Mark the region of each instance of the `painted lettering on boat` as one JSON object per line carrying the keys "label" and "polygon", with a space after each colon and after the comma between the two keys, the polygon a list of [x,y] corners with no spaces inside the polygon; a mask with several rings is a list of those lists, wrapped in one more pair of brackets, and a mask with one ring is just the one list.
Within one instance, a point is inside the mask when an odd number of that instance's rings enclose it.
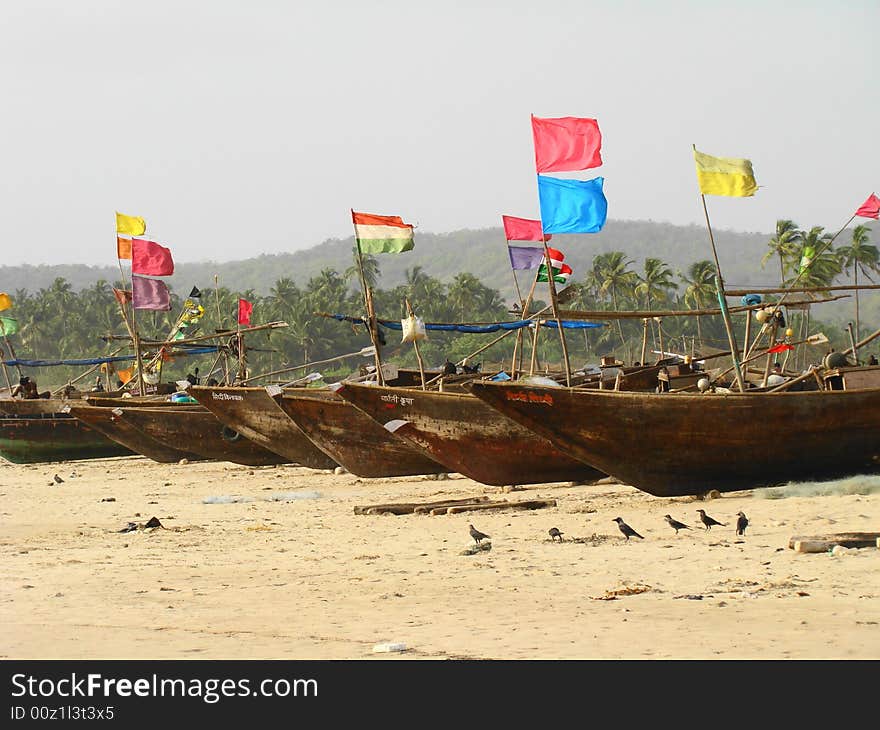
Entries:
{"label": "painted lettering on boat", "polygon": [[212,392],[212,398],[215,400],[230,400],[243,401],[244,399],[242,395],[224,393]]}
{"label": "painted lettering on boat", "polygon": [[545,394],[523,393],[514,391],[505,393],[506,399],[510,401],[517,401],[550,405],[553,406],[553,397],[549,394]]}
{"label": "painted lettering on boat", "polygon": [[395,403],[402,406],[406,406],[410,405],[414,402],[414,398],[400,396],[397,394],[386,394],[381,396],[380,395],[380,400],[388,404],[387,408],[393,408]]}

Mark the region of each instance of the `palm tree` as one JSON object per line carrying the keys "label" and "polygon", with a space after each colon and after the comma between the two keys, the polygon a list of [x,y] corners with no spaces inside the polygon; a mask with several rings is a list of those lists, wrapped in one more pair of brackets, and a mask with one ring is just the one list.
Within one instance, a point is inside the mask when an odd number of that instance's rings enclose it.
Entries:
{"label": "palm tree", "polygon": [[666,299],[671,291],[678,288],[677,284],[672,281],[673,271],[661,259],[648,257],[645,261],[644,268],[644,275],[636,275],[638,283],[635,288],[635,293],[643,295],[646,309],[651,309],[652,303],[655,299]]}
{"label": "palm tree", "polygon": [[825,227],[815,226],[808,231],[803,233],[799,246],[790,260],[793,265],[795,261],[800,261],[798,274],[784,284],[790,285],[795,281],[800,282],[803,286],[820,288],[824,286],[830,286],[832,282],[842,271],[841,261],[838,252],[827,246],[832,239],[831,233],[823,233]]}
{"label": "palm tree", "polygon": [[795,222],[787,220],[777,220],[775,236],[768,243],[769,251],[762,257],[761,264],[762,268],[773,255],[779,256],[781,278],[780,282],[784,284],[787,266],[795,256],[799,245],[803,241],[804,232],[798,229]]}
{"label": "palm tree", "polygon": [[[858,225],[853,229],[851,241],[849,245],[838,249],[841,263],[847,274],[852,270],[854,278],[854,285],[858,287],[860,271],[873,283],[869,272],[880,273],[880,252],[876,246],[869,243],[870,227],[866,225]],[[858,343],[860,326],[859,313],[859,290],[855,289],[855,312],[856,340]]]}
{"label": "palm tree", "polygon": [[[703,260],[694,263],[689,266],[686,274],[678,273],[681,279],[686,286],[683,298],[685,304],[701,310],[715,298],[716,290],[714,278],[717,270],[711,260]],[[702,345],[701,317],[697,316],[696,321],[698,338]]]}
{"label": "palm tree", "polygon": [[[367,286],[371,289],[375,289],[377,285],[380,273],[380,268],[378,260],[374,255],[368,254],[361,256],[363,276]],[[360,279],[360,272],[361,268],[358,262],[358,252],[357,247],[353,247],[353,264],[344,271],[343,278],[347,283],[353,279],[358,279],[358,287],[362,286]]]}
{"label": "palm tree", "polygon": [[[619,310],[618,295],[628,289],[633,290],[638,279],[637,274],[628,268],[634,262],[628,259],[625,253],[614,251],[601,254],[594,258],[592,268],[587,278],[588,283],[594,287],[599,296],[610,295],[612,304],[615,310]],[[621,344],[625,349],[626,343],[622,329],[621,322],[618,318],[617,323]]]}

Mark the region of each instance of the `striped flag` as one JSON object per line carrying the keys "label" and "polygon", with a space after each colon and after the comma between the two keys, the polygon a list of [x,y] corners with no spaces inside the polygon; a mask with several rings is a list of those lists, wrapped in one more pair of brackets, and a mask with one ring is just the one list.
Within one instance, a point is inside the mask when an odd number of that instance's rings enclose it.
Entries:
{"label": "striped flag", "polygon": [[[550,265],[552,269],[554,282],[561,284],[566,284],[573,271],[568,265],[563,263],[565,257],[563,253],[556,249],[548,247]],[[548,271],[546,257],[538,269],[537,282],[548,282]]]}
{"label": "striped flag", "polygon": [[399,216],[385,216],[362,213],[358,213],[352,210],[352,215],[355,231],[355,236],[361,253],[367,254],[390,253],[399,253],[414,249],[413,225],[405,224]]}

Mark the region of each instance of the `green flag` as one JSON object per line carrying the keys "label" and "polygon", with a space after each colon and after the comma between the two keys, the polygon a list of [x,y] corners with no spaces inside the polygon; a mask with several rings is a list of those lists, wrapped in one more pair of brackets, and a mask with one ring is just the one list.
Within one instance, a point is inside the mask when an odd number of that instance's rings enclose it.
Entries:
{"label": "green flag", "polygon": [[0,334],[5,336],[17,333],[19,328],[17,320],[10,317],[0,316]]}

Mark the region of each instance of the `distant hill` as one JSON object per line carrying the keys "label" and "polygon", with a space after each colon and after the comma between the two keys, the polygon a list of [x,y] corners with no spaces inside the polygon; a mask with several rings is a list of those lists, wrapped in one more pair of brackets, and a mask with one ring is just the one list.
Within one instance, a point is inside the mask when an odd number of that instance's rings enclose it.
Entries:
{"label": "distant hill", "polygon": [[[471,272],[488,286],[498,289],[507,300],[515,296],[503,230],[499,227],[475,230],[465,229],[443,234],[416,232],[415,250],[402,254],[377,256],[381,269],[380,288],[390,288],[404,281],[406,270],[420,265],[426,274],[447,282],[460,272]],[[601,233],[586,235],[556,235],[551,244],[565,253],[567,262],[574,270],[572,281],[581,281],[594,256],[612,250],[624,251],[635,262],[633,268],[641,271],[645,257],[659,257],[678,271],[698,260],[711,258],[711,250],[705,226],[680,226],[650,221],[609,221]],[[239,291],[251,289],[260,294],[267,294],[277,279],[287,276],[301,286],[324,268],[331,267],[342,273],[353,263],[352,253],[354,238],[330,239],[308,249],[285,254],[263,255],[240,261],[185,263],[176,264],[176,274],[167,281],[179,293],[186,293],[193,285],[210,290],[217,274],[220,285]],[[760,262],[771,234],[722,231],[714,231],[723,274],[728,286],[764,285],[777,283],[776,267],[770,264],[762,271]],[[119,275],[118,265],[92,266],[76,264],[0,266],[0,291],[13,292],[19,288],[34,292],[49,286],[56,277],[63,277],[77,290],[90,286],[100,279],[115,281]]]}

